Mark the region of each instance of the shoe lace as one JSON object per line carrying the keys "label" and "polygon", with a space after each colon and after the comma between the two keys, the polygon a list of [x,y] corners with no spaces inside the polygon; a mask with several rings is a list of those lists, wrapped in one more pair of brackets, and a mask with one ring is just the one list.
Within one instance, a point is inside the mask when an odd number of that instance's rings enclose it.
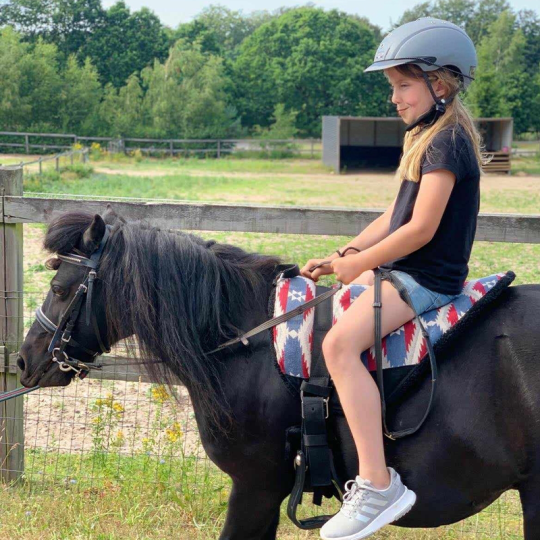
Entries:
{"label": "shoe lace", "polygon": [[351,517],[357,509],[360,504],[366,499],[370,491],[382,495],[380,491],[366,483],[359,483],[354,479],[346,482],[345,486],[345,493],[343,497],[343,505],[342,509],[347,516]]}

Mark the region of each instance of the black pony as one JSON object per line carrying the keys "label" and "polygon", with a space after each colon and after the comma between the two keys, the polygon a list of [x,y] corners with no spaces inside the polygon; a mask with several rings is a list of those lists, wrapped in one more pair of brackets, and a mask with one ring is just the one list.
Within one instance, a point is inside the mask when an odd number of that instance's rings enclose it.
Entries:
{"label": "black pony", "polygon": [[[90,255],[99,245],[108,224],[113,227],[99,267],[92,307],[102,336],[107,336],[108,346],[133,335],[139,359],[158,358],[164,363],[147,365],[155,382],[183,383],[190,393],[203,445],[210,459],[232,478],[233,486],[221,540],[275,540],[281,504],[291,491],[294,479],[293,457],[286,453],[286,429],[301,424],[300,397],[285,384],[275,365],[270,331],[252,337],[248,346],[238,344],[213,354],[206,354],[225,341],[268,320],[267,306],[279,258],[247,253],[236,247],[205,240],[195,235],[166,231],[139,223],[127,223],[109,210],[104,217],[79,212],[62,215],[50,225],[44,247],[52,253]],[[540,540],[540,285],[525,285],[508,288],[485,310],[486,316],[457,343],[451,344],[438,356],[440,384],[429,419],[416,435],[395,441],[385,439],[386,461],[402,475],[404,483],[416,492],[418,499],[411,511],[395,524],[405,527],[434,527],[459,521],[481,511],[507,490],[517,489],[522,500],[525,540]],[[21,382],[26,386],[67,386],[74,375],[50,364],[49,334],[35,321],[20,351]],[[88,270],[52,258],[48,265],[57,271],[42,309],[50,320],[57,324]],[[354,477],[358,469],[356,449],[344,417],[333,415],[332,426],[337,473],[343,480]],[[427,378],[418,384],[418,391],[387,412],[392,427],[404,427],[423,413],[431,382]],[[94,328],[80,316],[73,333],[78,343],[87,349],[99,350]],[[79,349],[71,347],[69,354],[84,360],[91,360]]]}

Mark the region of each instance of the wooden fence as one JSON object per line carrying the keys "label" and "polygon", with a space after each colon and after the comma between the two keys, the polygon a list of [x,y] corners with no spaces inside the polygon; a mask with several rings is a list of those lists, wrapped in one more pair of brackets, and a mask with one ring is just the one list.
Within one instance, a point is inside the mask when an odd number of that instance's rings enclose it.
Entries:
{"label": "wooden fence", "polygon": [[72,166],[74,163],[74,158],[77,157],[84,163],[88,163],[89,150],[87,147],[80,150],[71,150],[64,152],[51,155],[28,161],[22,161],[16,165],[22,168],[29,165],[38,164],[38,171],[41,176],[43,169],[42,164],[49,161],[55,161],[55,170],[60,171],[60,162],[61,158],[69,159]]}
{"label": "wooden fence", "polygon": [[[268,206],[193,203],[111,202],[116,211],[128,220],[141,220],[166,229],[281,233],[294,234],[355,236],[383,212],[378,210]],[[91,212],[104,213],[109,201],[93,200],[23,197],[22,167],[0,167],[1,220],[0,225],[0,352],[0,392],[20,386],[16,363],[17,352],[23,339],[23,223],[45,223],[65,212],[84,209]],[[0,404],[0,478],[7,481],[15,480],[24,469],[23,397]],[[498,242],[527,243],[540,243],[540,215],[494,214],[479,214],[476,240]],[[145,376],[134,365],[127,371],[112,370],[92,373],[93,377],[112,380],[134,381],[145,380]]]}
{"label": "wooden fence", "polygon": [[[30,154],[32,149],[37,151],[60,150],[67,150],[76,144],[88,145],[94,143],[105,145],[110,152],[130,152],[136,150],[149,153],[157,153],[172,156],[180,154],[196,154],[215,155],[218,159],[223,155],[244,150],[249,151],[258,151],[266,149],[277,149],[293,145],[296,153],[305,154],[314,157],[317,149],[321,144],[321,139],[165,139],[141,138],[88,137],[71,134],[38,133],[22,132],[0,132],[0,148],[15,148],[17,152],[23,149],[26,154]],[[52,141],[45,143],[43,139]]]}

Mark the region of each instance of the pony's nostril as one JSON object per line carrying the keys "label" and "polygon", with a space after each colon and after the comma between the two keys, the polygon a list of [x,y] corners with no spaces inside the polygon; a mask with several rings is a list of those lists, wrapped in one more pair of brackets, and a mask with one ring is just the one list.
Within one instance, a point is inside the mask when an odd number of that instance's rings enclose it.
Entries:
{"label": "pony's nostril", "polygon": [[21,355],[19,354],[17,358],[17,364],[19,368],[23,371],[25,370],[25,362]]}

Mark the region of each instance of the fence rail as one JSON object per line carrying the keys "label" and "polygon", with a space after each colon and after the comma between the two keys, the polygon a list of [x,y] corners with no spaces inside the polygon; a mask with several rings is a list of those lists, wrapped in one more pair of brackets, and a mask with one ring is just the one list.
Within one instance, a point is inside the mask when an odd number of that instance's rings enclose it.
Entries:
{"label": "fence rail", "polygon": [[37,163],[38,165],[39,174],[43,173],[42,164],[49,161],[55,161],[55,168],[58,172],[60,168],[60,158],[70,158],[71,165],[74,165],[74,156],[80,156],[83,163],[87,163],[89,152],[88,148],[84,148],[80,150],[72,150],[65,152],[55,154],[51,156],[41,157],[40,158],[28,161],[22,161],[17,164],[6,166],[4,167],[7,168],[19,167],[23,168],[26,166],[32,165]]}
{"label": "fence rail", "polygon": [[[113,152],[128,152],[136,150],[149,153],[160,153],[172,156],[179,154],[215,154],[218,159],[223,155],[244,150],[247,151],[262,150],[267,147],[278,148],[289,145],[293,145],[297,153],[310,155],[314,157],[317,146],[321,144],[321,139],[184,139],[168,138],[164,139],[152,138],[126,138],[82,136],[74,134],[63,134],[16,132],[5,132],[0,132],[0,147],[13,148],[24,148],[26,154],[30,154],[31,149],[46,150],[68,150],[75,144],[90,143],[94,142],[107,143],[108,149]],[[32,142],[30,138],[38,138],[69,140],[69,144],[62,144],[57,141],[52,143],[40,142]],[[23,138],[22,142],[13,142],[13,138]],[[189,145],[196,145],[207,146],[203,148]]]}

